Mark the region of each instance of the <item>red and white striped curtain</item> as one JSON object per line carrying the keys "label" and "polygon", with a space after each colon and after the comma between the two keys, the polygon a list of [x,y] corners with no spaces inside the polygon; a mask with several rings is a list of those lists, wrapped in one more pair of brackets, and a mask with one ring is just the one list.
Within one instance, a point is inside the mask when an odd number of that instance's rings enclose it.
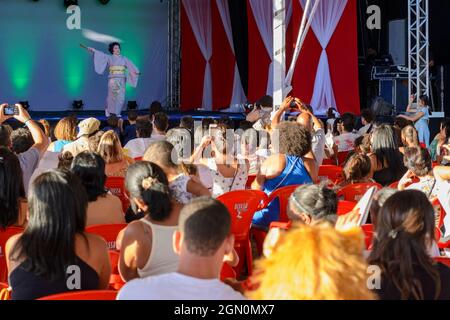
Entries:
{"label": "red and white striped curtain", "polygon": [[[200,107],[206,110],[215,110],[227,108],[231,105],[245,103],[247,99],[243,89],[239,71],[235,57],[233,35],[228,0],[183,0],[182,25],[182,32],[183,42],[182,53],[181,106],[182,110],[189,110]],[[200,63],[197,51],[201,52],[205,63],[205,70],[197,68]],[[204,74],[204,85],[200,88],[199,82],[202,74]],[[194,45],[192,37],[197,41]]]}

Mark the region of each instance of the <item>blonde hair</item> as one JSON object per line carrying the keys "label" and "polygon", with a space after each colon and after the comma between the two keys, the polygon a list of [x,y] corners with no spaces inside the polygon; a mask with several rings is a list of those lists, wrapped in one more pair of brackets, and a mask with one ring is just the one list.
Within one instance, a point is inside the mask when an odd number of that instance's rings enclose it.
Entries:
{"label": "blonde hair", "polygon": [[257,300],[373,300],[376,296],[367,288],[367,265],[362,255],[363,249],[363,238],[360,230],[355,231],[344,234],[337,232],[328,222],[312,225],[298,225],[288,232],[282,233],[271,255],[258,263],[256,274],[261,273],[254,278],[260,285],[256,291],[247,293],[249,298]]}
{"label": "blonde hair", "polygon": [[72,141],[76,140],[76,131],[77,125],[76,120],[72,117],[65,117],[58,122],[54,130],[54,135],[57,140]]}
{"label": "blonde hair", "polygon": [[122,148],[121,143],[117,135],[114,131],[110,130],[103,134],[100,140],[97,151],[100,156],[104,159],[106,164],[116,163],[124,160],[124,157]]}

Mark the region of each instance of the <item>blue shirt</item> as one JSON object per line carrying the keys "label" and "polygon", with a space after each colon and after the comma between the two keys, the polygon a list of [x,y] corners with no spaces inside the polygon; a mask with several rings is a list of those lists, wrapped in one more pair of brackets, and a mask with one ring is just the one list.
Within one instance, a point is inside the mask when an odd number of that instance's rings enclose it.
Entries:
{"label": "blue shirt", "polygon": [[[263,191],[270,196],[271,193],[277,189],[288,186],[295,185],[309,184],[314,183],[307,170],[302,159],[294,156],[286,156],[286,165],[282,173],[274,179],[266,180]],[[252,224],[264,228],[268,228],[272,222],[279,220],[279,202],[277,198],[269,204],[267,208],[255,213]]]}

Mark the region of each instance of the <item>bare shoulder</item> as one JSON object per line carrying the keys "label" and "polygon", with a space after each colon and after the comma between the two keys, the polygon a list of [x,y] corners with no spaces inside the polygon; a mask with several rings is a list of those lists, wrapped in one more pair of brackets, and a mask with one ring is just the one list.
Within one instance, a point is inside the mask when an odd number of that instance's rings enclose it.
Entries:
{"label": "bare shoulder", "polygon": [[286,159],[284,155],[278,154],[276,155],[272,155],[266,159],[266,161],[262,164],[261,171],[265,174],[266,178],[271,179],[277,177],[282,173],[285,168],[286,164]]}
{"label": "bare shoulder", "polygon": [[5,248],[6,253],[9,254],[11,251],[16,245],[22,235],[23,234],[16,234],[9,238],[6,243]]}

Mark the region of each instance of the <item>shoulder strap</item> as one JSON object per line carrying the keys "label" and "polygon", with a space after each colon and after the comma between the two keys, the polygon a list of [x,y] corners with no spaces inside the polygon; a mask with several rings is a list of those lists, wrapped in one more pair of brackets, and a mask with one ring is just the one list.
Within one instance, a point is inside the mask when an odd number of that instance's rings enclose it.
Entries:
{"label": "shoulder strap", "polygon": [[231,184],[229,188],[229,192],[231,192],[234,185],[235,181],[240,169],[240,165],[238,162],[238,168],[237,166],[236,171],[233,177],[232,183]]}
{"label": "shoulder strap", "polygon": [[[297,157],[296,159],[291,166],[288,172],[283,179],[279,182],[277,186],[273,189],[274,191],[281,187],[289,176],[293,171],[300,158]],[[286,159],[287,161],[287,156]]]}

